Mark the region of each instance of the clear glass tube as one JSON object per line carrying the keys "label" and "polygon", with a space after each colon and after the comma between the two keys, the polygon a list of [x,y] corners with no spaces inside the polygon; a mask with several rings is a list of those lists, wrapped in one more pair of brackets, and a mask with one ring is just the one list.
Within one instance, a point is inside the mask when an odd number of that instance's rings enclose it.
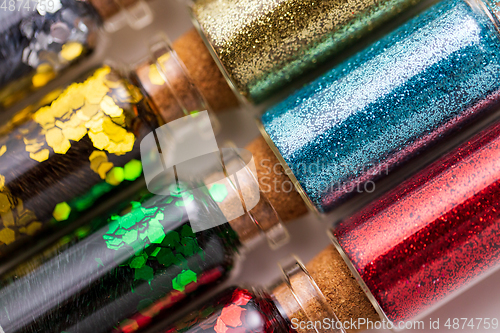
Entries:
{"label": "clear glass tube", "polygon": [[[166,325],[156,330],[158,332],[198,332],[215,333],[236,331],[241,332],[269,333],[274,332],[292,332],[309,333],[332,332],[344,333],[343,328],[335,329],[335,316],[329,308],[323,295],[303,265],[296,259],[282,267],[285,282],[271,293],[259,288],[231,287],[223,291],[198,309],[172,325]],[[334,323],[333,328],[327,329],[306,327],[302,329],[293,327],[301,320],[313,322],[324,318],[331,318]]]}
{"label": "clear glass tube", "polygon": [[[0,276],[0,327],[7,332],[36,331],[95,332],[133,332],[142,330],[157,322],[171,319],[172,315],[204,295],[229,278],[240,260],[240,255],[263,234],[273,246],[285,240],[275,229],[284,230],[276,213],[271,219],[272,212],[266,212],[261,208],[273,209],[262,194],[254,208],[243,204],[248,203],[246,175],[253,172],[244,165],[242,170],[237,152],[224,151],[222,175],[217,168],[209,170],[206,182],[195,188],[183,182],[163,184],[164,194],[153,194],[145,188],[121,201],[100,217],[63,236],[49,247]],[[261,227],[255,217],[255,209],[267,214],[267,230]],[[209,219],[219,218],[217,225],[198,231],[200,223]],[[239,223],[227,215],[236,210],[235,198],[242,210]],[[176,167],[182,177],[182,164]],[[238,173],[234,173],[231,166],[236,166]],[[239,228],[233,230],[234,222]]]}
{"label": "clear glass tube", "polygon": [[[274,301],[273,308],[280,311],[281,316],[273,316],[280,324],[276,331],[315,332],[350,329],[364,329],[359,320],[378,313],[384,326],[397,331],[405,327],[399,324],[420,318],[500,267],[500,199],[500,121],[492,125],[442,157],[351,217],[340,222],[331,229],[331,236],[337,251],[329,247],[308,264],[311,273],[298,261],[284,266],[285,282],[273,288],[270,298]],[[237,308],[238,304],[219,298],[199,310],[187,316],[174,326],[168,326],[158,332],[222,332],[225,326],[246,328],[245,313]],[[267,327],[276,322],[266,318],[268,325],[261,325],[252,332],[268,332]],[[493,321],[488,328],[498,329],[498,321]],[[368,308],[360,305],[363,300],[373,305]],[[333,307],[337,309],[341,322],[332,311]],[[369,300],[358,296],[364,290]],[[268,312],[260,309],[261,319]]]}
{"label": "clear glass tube", "polygon": [[98,35],[102,22],[106,23],[107,30],[117,30],[126,22],[134,28],[139,29],[150,23],[152,18],[151,11],[144,1],[128,0],[104,1],[100,0],[86,1],[58,0],[48,0],[35,1],[29,0],[22,3],[13,1],[5,3],[8,7],[0,11],[0,45],[2,52],[0,59],[0,113],[28,96],[32,92],[42,88],[66,69],[89,56],[96,48],[99,41]]}
{"label": "clear glass tube", "polygon": [[350,267],[352,272],[362,283],[365,291],[383,318],[396,324],[421,317],[500,266],[500,250],[498,246],[500,234],[499,202],[500,188],[500,124],[497,122],[418,173],[378,200],[356,214],[332,228],[333,241]]}
{"label": "clear glass tube", "polygon": [[[14,258],[13,251],[26,252],[39,240],[49,237],[56,231],[82,220],[100,205],[104,206],[107,200],[131,187],[136,179],[143,175],[139,145],[143,137],[165,122],[188,114],[206,105],[194,86],[183,87],[181,99],[171,101],[168,107],[155,103],[157,94],[176,94],[177,85],[166,86],[160,91],[148,91],[145,87],[146,83],[132,71],[130,77],[107,65],[85,75],[78,81],[55,90],[15,115],[0,129],[0,177],[1,183],[0,260],[8,261]],[[181,75],[186,76],[181,65],[175,62],[168,67]],[[168,47],[166,53],[169,59],[176,59],[175,53]],[[217,121],[211,116],[212,124],[217,128]],[[158,59],[147,60],[154,64]],[[190,103],[183,103],[188,98]]]}
{"label": "clear glass tube", "polygon": [[205,39],[206,43],[234,91],[245,100],[261,102],[293,80],[317,67],[357,40],[410,6],[416,4],[419,0],[359,1],[355,2],[345,1],[325,1],[313,2],[309,1],[273,0],[258,1],[248,0],[193,0],[189,2],[195,25]]}
{"label": "clear glass tube", "polygon": [[445,0],[435,5],[396,30],[352,57],[270,109],[261,116],[261,129],[264,136],[290,174],[301,194],[312,209],[321,212],[329,211],[358,192],[374,191],[375,182],[409,161],[419,153],[444,140],[466,126],[495,112],[500,104],[500,40],[494,16],[481,1]]}

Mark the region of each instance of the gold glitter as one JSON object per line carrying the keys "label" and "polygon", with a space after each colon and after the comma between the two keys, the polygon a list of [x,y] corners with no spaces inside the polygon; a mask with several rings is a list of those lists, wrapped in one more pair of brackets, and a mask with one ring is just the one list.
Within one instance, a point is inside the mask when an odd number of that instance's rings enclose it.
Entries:
{"label": "gold glitter", "polygon": [[94,147],[98,149],[106,149],[109,144],[109,139],[106,135],[105,133],[100,132],[96,133],[92,131],[88,133],[88,134],[93,143]]}
{"label": "gold glitter", "polygon": [[[78,148],[85,146],[85,150],[76,151],[78,157],[87,158],[89,142],[96,149],[90,154],[87,164],[101,179],[111,184],[119,184],[124,178],[124,170],[109,161],[107,154],[122,155],[133,150],[136,140],[135,134],[128,130],[136,127],[135,119],[136,113],[133,103],[139,102],[143,98],[138,88],[130,84],[115,72],[111,72],[109,67],[105,66],[97,70],[82,83],[73,83],[63,90],[57,90],[45,96],[41,102],[31,105],[19,112],[6,124],[1,127],[1,135],[8,139],[0,144],[0,157],[5,158],[16,145],[10,143],[24,144],[24,148],[30,159],[39,162],[46,162],[50,165],[53,154],[64,154],[80,141],[84,140],[83,146],[79,143]],[[25,208],[21,199],[13,196],[10,192],[4,176],[0,174],[0,216],[1,244],[16,242],[17,238],[35,235],[48,221],[40,221],[33,212]],[[69,210],[61,203],[54,212],[60,220],[65,218]],[[0,245],[0,256],[3,249]]]}
{"label": "gold glitter", "polygon": [[123,109],[116,105],[116,104],[113,99],[109,96],[105,96],[102,100],[100,104],[100,108],[102,109],[104,113],[112,117],[116,117],[120,116],[123,112]]}
{"label": "gold glitter", "polygon": [[30,153],[29,156],[34,160],[40,162],[42,162],[48,159],[50,154],[49,150],[47,149],[43,149],[35,153]]}
{"label": "gold glitter", "polygon": [[32,78],[32,85],[36,88],[41,87],[45,85],[50,81],[55,78],[56,74],[52,67],[47,63],[42,63],[44,64],[40,64],[37,68],[37,72]]}
{"label": "gold glitter", "polygon": [[47,145],[53,148],[54,152],[60,154],[64,154],[68,151],[71,146],[69,140],[65,138],[60,128],[55,127],[47,131],[46,135]]}
{"label": "gold glitter", "polygon": [[3,224],[6,227],[11,227],[15,226],[15,222],[13,214],[11,210],[8,211],[0,214],[1,218],[2,218]]}
{"label": "gold glitter", "polygon": [[150,82],[155,85],[160,85],[160,86],[165,84],[165,80],[162,77],[157,68],[156,64],[151,64],[149,67],[149,72],[148,77]]}
{"label": "gold glitter", "polygon": [[25,230],[23,230],[23,233],[27,233],[26,234],[31,236],[35,234],[41,229],[42,225],[40,222],[33,222],[27,226]]}
{"label": "gold glitter", "polygon": [[114,167],[113,163],[109,162],[104,162],[100,164],[98,168],[98,172],[102,180],[106,178],[106,173]]}
{"label": "gold glitter", "polygon": [[0,193],[0,212],[3,213],[9,212],[11,208],[11,204],[8,197],[9,196],[4,193]]}
{"label": "gold glitter", "polygon": [[133,148],[135,141],[135,136],[131,133],[127,132],[121,142],[121,143],[118,144],[112,141],[111,141],[107,147],[107,149],[110,153],[114,153],[116,155],[121,155],[131,151]]}
{"label": "gold glitter", "polygon": [[88,121],[89,120],[96,115],[99,110],[99,105],[97,104],[90,104],[87,100],[86,102],[76,113],[78,117],[84,121]]}
{"label": "gold glitter", "polygon": [[40,100],[39,105],[45,105],[51,102],[59,96],[63,91],[61,88],[58,88],[52,91],[47,94]]}
{"label": "gold glitter", "polygon": [[108,158],[105,152],[101,151],[94,151],[89,157],[90,163],[90,167],[94,172],[99,173],[98,170],[100,165],[105,162],[108,162]]}
{"label": "gold glitter", "polygon": [[77,42],[70,42],[68,43],[67,43],[62,46],[62,50],[60,51],[60,55],[63,59],[67,61],[71,61],[77,58],[81,55],[83,51],[83,45]]}
{"label": "gold glitter", "polygon": [[17,225],[21,226],[25,226],[26,225],[30,222],[36,219],[36,217],[34,213],[28,210],[17,218]]}
{"label": "gold glitter", "polygon": [[97,113],[92,119],[85,123],[85,126],[92,132],[97,133],[102,131],[104,129],[102,128],[103,118],[102,120],[103,114],[101,113]]}
{"label": "gold glitter", "polygon": [[5,229],[0,230],[0,242],[2,242],[8,245],[13,242],[15,241],[15,234],[14,230],[7,228],[3,228]]}
{"label": "gold glitter", "polygon": [[262,101],[297,77],[306,74],[338,53],[357,40],[396,15],[406,8],[419,2],[419,0],[323,0],[319,1],[303,0],[195,0],[192,11],[207,39],[212,46],[228,76],[242,95],[256,102]]}
{"label": "gold glitter", "polygon": [[49,125],[52,126],[53,122],[54,124],[55,119],[51,111],[52,111],[50,107],[46,106],[41,108],[33,115],[33,119],[43,127],[45,127]]}

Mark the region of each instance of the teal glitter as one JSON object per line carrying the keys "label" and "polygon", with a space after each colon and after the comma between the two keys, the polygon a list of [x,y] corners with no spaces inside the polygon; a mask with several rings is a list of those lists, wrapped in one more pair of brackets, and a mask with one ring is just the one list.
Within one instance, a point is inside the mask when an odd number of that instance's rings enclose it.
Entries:
{"label": "teal glitter", "polygon": [[487,15],[478,8],[474,9],[464,1],[448,0],[437,4],[395,31],[356,55],[271,109],[262,116],[263,127],[313,203],[321,212],[328,211],[350,196],[369,182],[379,178],[417,153],[477,116],[491,111],[498,100],[497,94],[500,89],[500,41],[497,31]]}

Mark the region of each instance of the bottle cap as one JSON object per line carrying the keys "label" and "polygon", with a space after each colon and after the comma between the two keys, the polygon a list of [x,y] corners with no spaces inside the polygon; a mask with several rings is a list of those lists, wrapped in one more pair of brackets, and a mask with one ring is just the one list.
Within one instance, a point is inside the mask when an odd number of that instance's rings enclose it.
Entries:
{"label": "bottle cap", "polygon": [[211,111],[203,96],[189,75],[183,63],[172,48],[170,41],[165,34],[160,33],[154,36],[149,43],[149,56],[134,65],[133,74],[137,83],[152,102],[152,106],[158,113],[164,123],[168,123],[181,117],[194,113],[205,110],[209,111],[210,119],[215,132],[218,132],[220,126],[218,120]]}

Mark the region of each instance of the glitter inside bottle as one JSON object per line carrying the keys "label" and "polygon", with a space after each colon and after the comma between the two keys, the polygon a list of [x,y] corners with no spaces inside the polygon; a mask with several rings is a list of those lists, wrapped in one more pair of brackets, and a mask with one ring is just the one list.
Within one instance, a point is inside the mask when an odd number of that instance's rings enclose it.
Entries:
{"label": "glitter inside bottle", "polygon": [[[29,0],[22,3],[6,2],[7,8],[3,8],[0,12],[0,46],[2,50],[0,57],[0,110],[7,108],[27,97],[29,93],[44,86],[66,68],[89,55],[96,47],[98,30],[104,20],[108,19],[115,14],[125,5],[132,5],[136,0],[123,2],[119,7],[118,2],[97,0],[89,1],[55,0],[39,2]],[[144,22],[150,20],[150,14],[145,5],[140,1],[134,8],[141,8],[143,15],[132,16],[135,11],[129,7],[127,16],[130,20],[129,24],[133,26],[138,22]]]}
{"label": "glitter inside bottle", "polygon": [[491,13],[482,3],[457,0],[444,0],[351,58],[265,113],[261,118],[263,134],[297,179],[296,183],[313,209],[323,212],[328,211],[353,194],[358,187],[371,189],[370,183],[383,176],[418,153],[474,119],[495,110],[499,104],[500,78],[500,39]]}
{"label": "glitter inside bottle", "polygon": [[[16,250],[30,250],[23,244],[32,243],[45,234],[84,218],[94,205],[105,204],[106,199],[130,186],[142,173],[139,146],[142,138],[163,123],[162,117],[180,117],[190,113],[183,106],[179,107],[182,97],[168,107],[159,107],[142,87],[142,80],[133,74],[130,79],[108,66],[103,66],[86,76],[83,80],[52,92],[35,104],[29,106],[13,117],[0,131],[0,259],[8,260],[9,254]],[[168,57],[153,59],[160,69],[173,69],[177,75],[183,76],[176,57],[167,44],[152,43]],[[206,110],[205,102],[192,85],[185,95],[189,97],[191,110]]]}
{"label": "glitter inside bottle", "polygon": [[483,275],[499,267],[500,261],[499,239],[500,235],[500,125],[498,123],[474,137],[417,174],[354,216],[343,221],[333,229],[334,241],[355,274],[363,281],[365,289],[382,317],[396,322],[409,320],[431,310],[436,306],[479,279]]}
{"label": "glitter inside bottle", "polygon": [[[278,246],[288,238],[276,212],[259,188],[251,158],[243,157],[244,149],[224,148],[218,151],[175,164],[175,176],[170,183],[168,170],[150,179],[148,160],[142,160],[147,187],[101,217],[62,237],[54,244],[8,271],[0,278],[0,327],[9,332],[61,331],[68,332],[133,332],[145,329],[160,318],[167,318],[227,279],[237,261],[240,251],[249,248],[264,234],[272,246]],[[198,176],[190,172],[193,166],[203,166]],[[153,135],[148,134],[142,138],[141,153],[145,153],[143,144]],[[207,114],[197,113],[192,119],[208,118]],[[162,148],[162,152],[171,159],[171,151]],[[183,133],[194,136],[186,127],[181,127]],[[152,194],[149,190],[161,189],[161,194]],[[161,126],[156,132],[166,128],[170,123]],[[167,144],[176,145],[173,137]],[[188,172],[187,183],[181,181]],[[177,121],[185,125],[184,118]]]}
{"label": "glitter inside bottle", "polygon": [[[161,196],[153,195],[146,190],[133,196],[129,204],[121,204],[111,210],[120,214],[112,214],[110,218],[96,219],[64,237],[43,252],[2,276],[0,294],[0,325],[6,332],[34,332],[39,331],[64,332],[133,332],[149,324],[159,312],[167,316],[169,311],[178,310],[180,306],[226,278],[235,263],[235,256],[239,242],[236,234],[227,223],[218,227],[195,233],[191,230],[190,221],[185,206],[196,204],[192,195],[174,184],[170,188],[170,195]],[[216,208],[218,204],[207,195],[205,203]],[[211,209],[206,206],[197,209]]]}
{"label": "glitter inside bottle", "polygon": [[[327,310],[336,307],[343,316],[332,323],[355,321],[378,312],[380,319],[397,327],[400,321],[406,322],[416,319],[435,308],[500,267],[500,199],[500,123],[497,122],[447,154],[353,216],[342,221],[331,229],[332,239],[337,249],[327,248],[308,265],[310,274],[301,266],[302,272],[290,276],[269,294],[282,315],[273,317],[281,320],[286,317],[285,323],[305,323],[303,329],[294,325],[298,332],[316,332],[306,323],[336,316]],[[227,326],[236,329],[245,321],[237,319],[241,314],[240,310],[233,312],[234,304],[224,300],[224,308],[205,308],[164,332],[224,332]],[[374,306],[359,312],[361,299],[354,294],[367,293],[366,303]],[[350,284],[345,294],[341,289],[343,284]],[[274,329],[281,332],[291,325]],[[251,332],[266,332],[266,329],[256,329]],[[313,298],[309,295],[323,295],[328,296]],[[332,260],[338,261],[330,266]]]}
{"label": "glitter inside bottle", "polygon": [[[306,269],[300,263],[296,262],[283,270],[286,282],[283,287],[276,291],[279,295],[255,288],[249,289],[241,287],[231,287],[220,293],[200,308],[174,324],[156,331],[163,333],[185,332],[212,333],[238,332],[269,333],[274,332],[287,333],[298,332],[302,333],[311,332],[323,332],[342,333],[335,328],[336,317],[328,308],[324,302],[324,297],[308,274]],[[298,321],[293,324],[287,316],[291,311],[301,313],[301,320],[313,322],[325,318],[330,318],[334,324],[333,328],[327,330],[321,329],[295,329]]]}
{"label": "glitter inside bottle", "polygon": [[306,0],[267,0],[263,1],[243,0],[193,0],[191,8],[195,22],[213,53],[226,77],[236,92],[254,102],[260,102],[296,78],[315,68],[360,38],[413,4],[417,4],[419,0],[356,1],[356,2],[333,0],[313,2]]}
{"label": "glitter inside bottle", "polygon": [[138,178],[142,174],[138,138],[157,126],[158,120],[145,101],[139,89],[132,85],[117,72],[105,65],[93,72],[82,83],[73,83],[63,90],[51,93],[36,105],[32,105],[15,116],[2,130],[0,136],[1,154],[0,158],[1,192],[0,255],[5,256],[35,235],[49,228],[68,224],[87,211],[98,198],[103,198],[109,192]]}

